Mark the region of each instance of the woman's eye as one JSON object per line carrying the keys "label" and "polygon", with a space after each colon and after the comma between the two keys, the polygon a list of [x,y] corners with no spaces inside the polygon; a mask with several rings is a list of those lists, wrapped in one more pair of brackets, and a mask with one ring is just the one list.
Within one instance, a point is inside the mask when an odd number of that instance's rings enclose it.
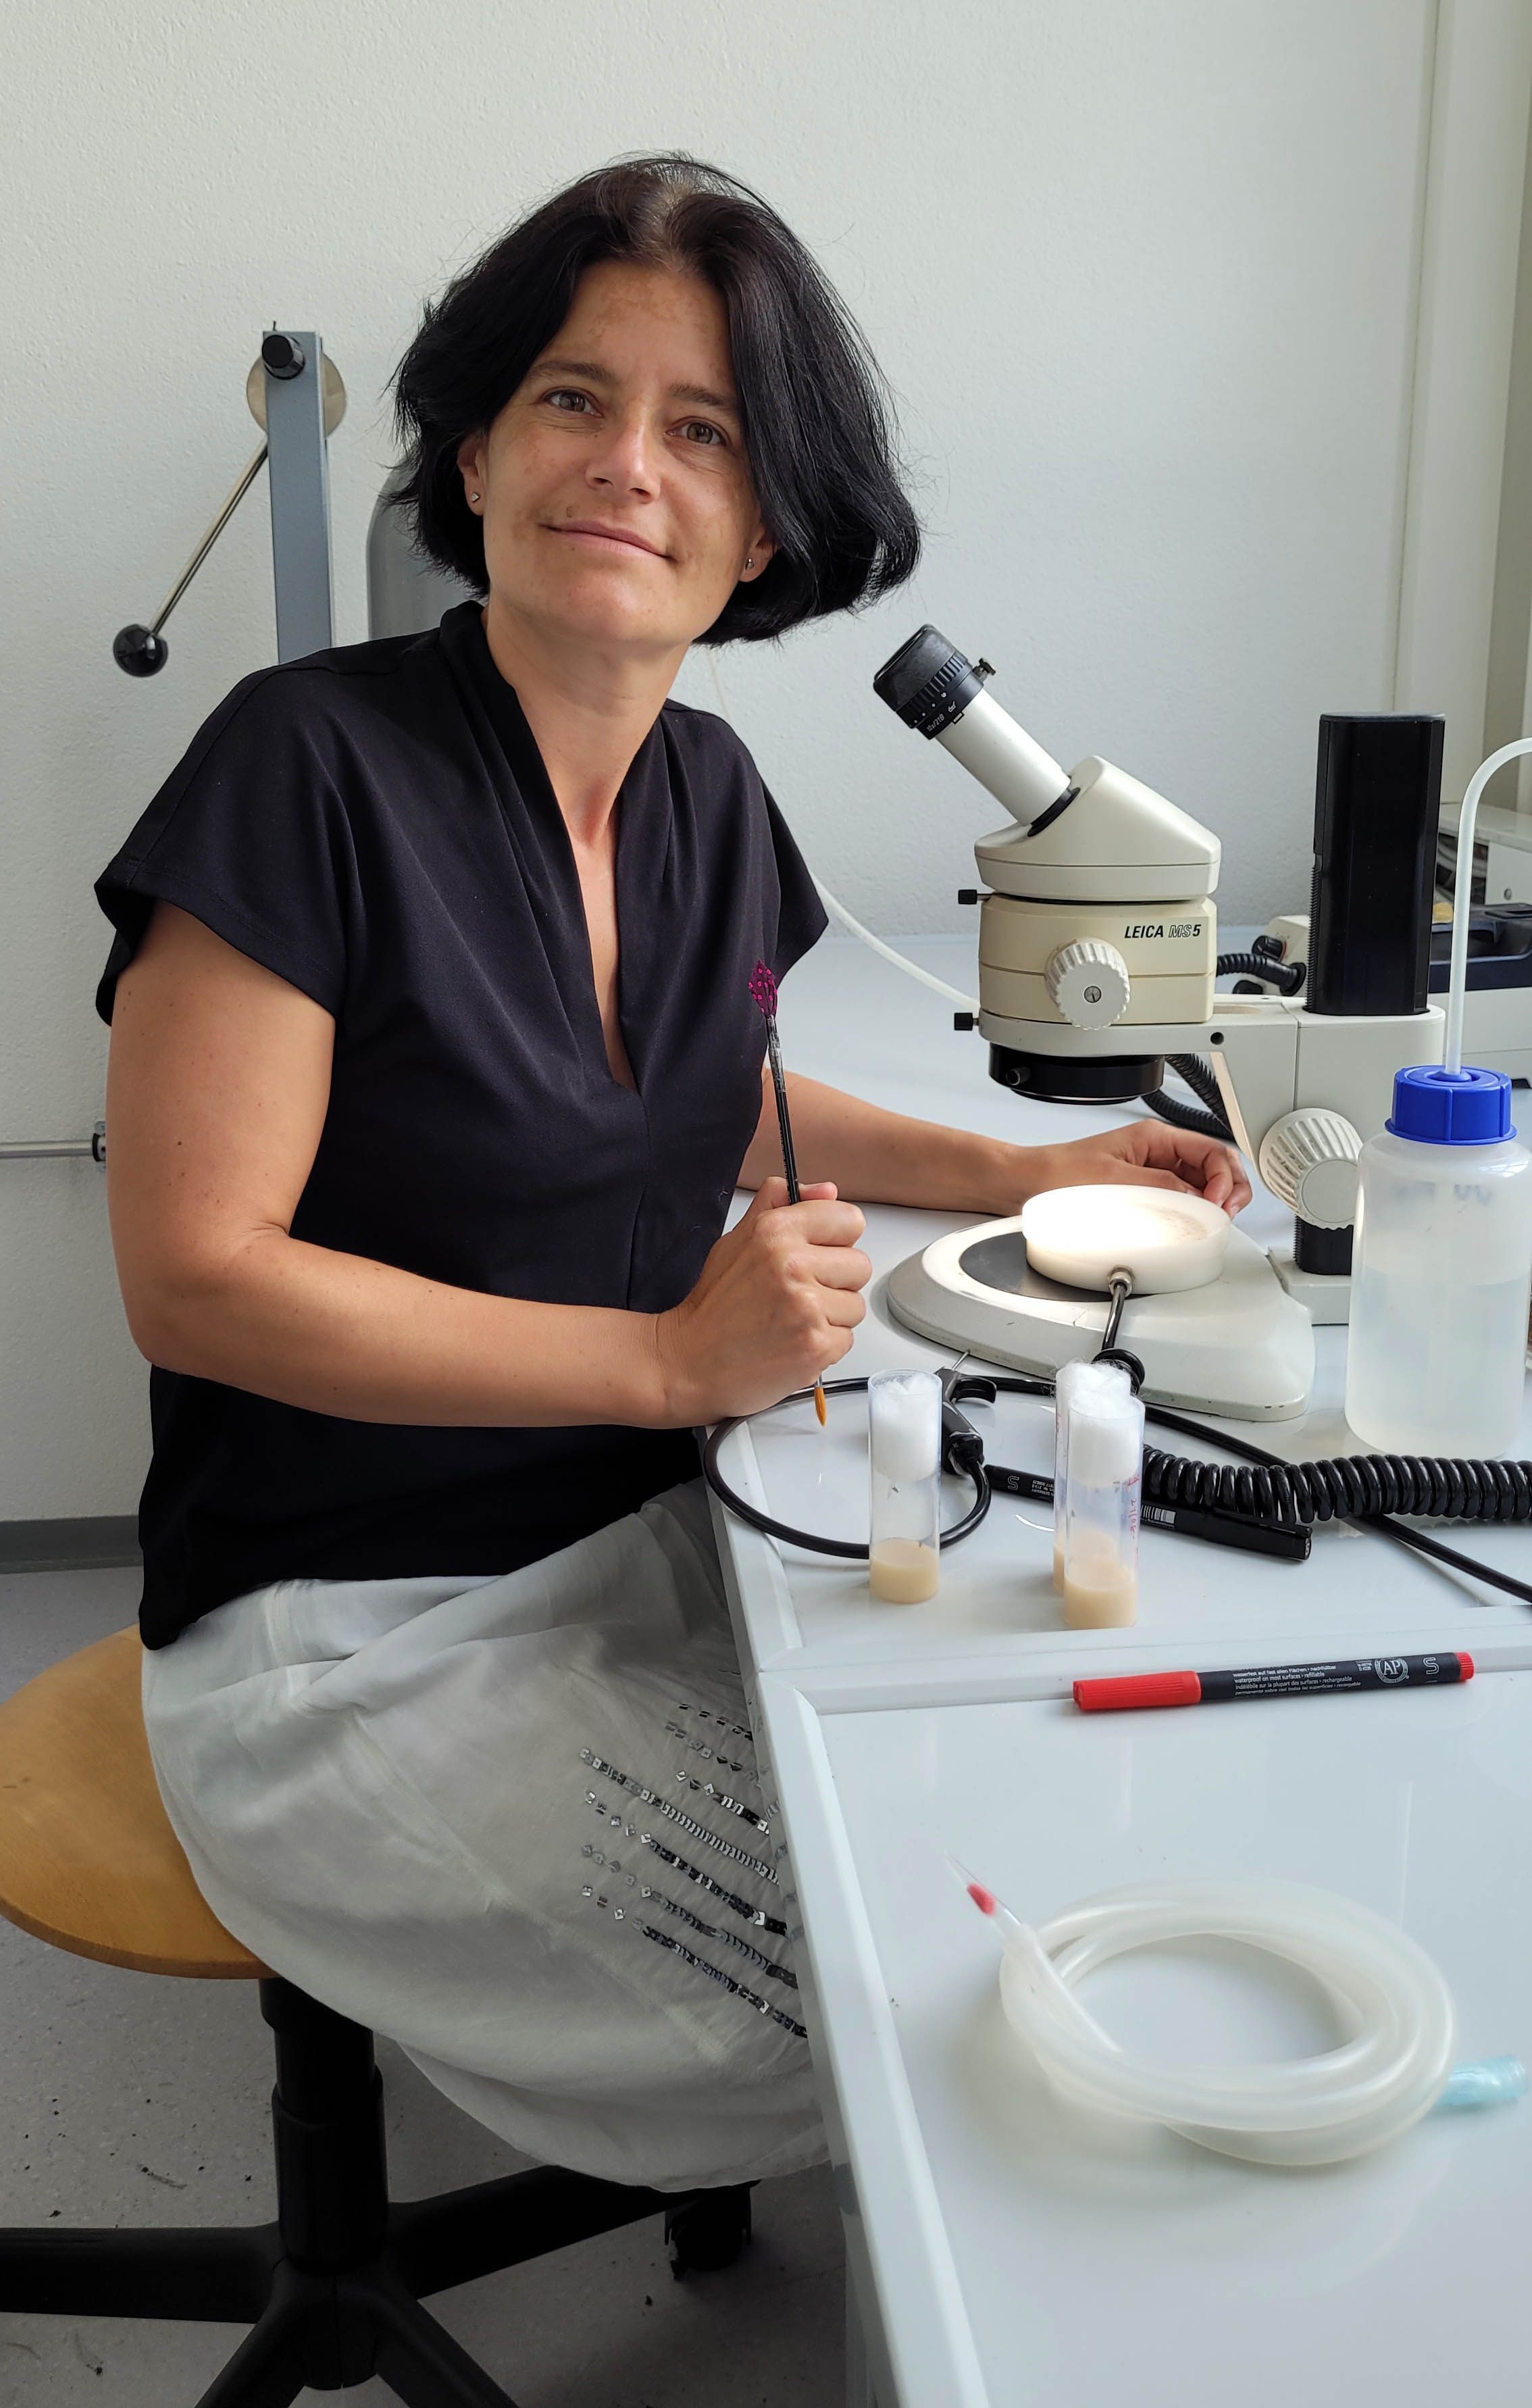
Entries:
{"label": "woman's eye", "polygon": [[545,395],[546,402],[554,407],[573,413],[582,413],[591,407],[590,396],[573,389],[555,389]]}
{"label": "woman's eye", "polygon": [[712,446],[724,446],[726,439],[722,431],[708,422],[694,421],[684,423],[681,431],[685,438],[705,448]]}

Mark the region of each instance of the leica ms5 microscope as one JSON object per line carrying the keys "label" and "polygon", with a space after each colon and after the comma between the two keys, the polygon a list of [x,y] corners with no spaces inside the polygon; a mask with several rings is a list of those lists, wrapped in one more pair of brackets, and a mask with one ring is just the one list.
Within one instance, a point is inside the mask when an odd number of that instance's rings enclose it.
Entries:
{"label": "leica ms5 microscope", "polygon": [[[1272,953],[1219,957],[1214,894],[1221,862],[1218,838],[1173,803],[1095,754],[1067,771],[986,691],[990,665],[969,660],[928,624],[899,649],[874,678],[875,690],[912,729],[942,744],[1009,811],[1009,824],[978,841],[980,924],[980,1031],[989,1043],[992,1078],[1038,1100],[1104,1104],[1158,1097],[1169,1058],[1197,1080],[1196,1056],[1211,1066],[1205,1091],[1267,1186],[1296,1213],[1295,1247],[1267,1254],[1236,1228],[1222,1277],[1204,1289],[1135,1300],[1131,1344],[1145,1363],[1148,1398],[1262,1421],[1301,1413],[1312,1381],[1312,1321],[1345,1319],[1357,1160],[1363,1141],[1384,1125],[1397,1068],[1441,1059],[1443,1014],[1428,1001],[1427,978],[1443,722],[1424,715],[1321,719],[1308,973],[1303,993],[1215,993],[1215,976],[1236,969],[1276,989],[1298,983]],[[1046,1374],[1100,1343],[1104,1300],[1049,1283],[1031,1269],[1013,1220],[943,1239],[892,1275],[889,1303],[908,1326],[1000,1361]]]}

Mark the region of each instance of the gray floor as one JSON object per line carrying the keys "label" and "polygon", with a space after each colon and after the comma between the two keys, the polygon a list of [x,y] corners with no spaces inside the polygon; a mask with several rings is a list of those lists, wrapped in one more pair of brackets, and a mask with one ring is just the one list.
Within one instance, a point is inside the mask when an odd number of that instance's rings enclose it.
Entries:
{"label": "gray floor", "polygon": [[[251,1986],[243,1984],[179,1983],[107,1968],[50,1949],[0,1921],[0,2223],[84,2225],[261,2221],[273,2212],[267,2122],[271,2053]],[[761,2186],[755,2195],[756,2238],[738,2267],[716,2276],[672,2281],[657,2224],[648,2224],[440,2296],[432,2308],[523,2408],[828,2408],[843,2399],[842,2258],[827,2172]],[[237,2329],[0,2315],[0,2408],[191,2408],[238,2339]],[[133,1618],[136,1576],[102,1570],[0,1578],[0,1694],[7,1694],[47,1665]],[[516,2157],[439,2097],[397,2051],[382,2043],[392,2186],[399,2197],[429,2193],[514,2168]],[[340,2396],[359,2403],[383,2403],[394,2396],[375,2381]]]}

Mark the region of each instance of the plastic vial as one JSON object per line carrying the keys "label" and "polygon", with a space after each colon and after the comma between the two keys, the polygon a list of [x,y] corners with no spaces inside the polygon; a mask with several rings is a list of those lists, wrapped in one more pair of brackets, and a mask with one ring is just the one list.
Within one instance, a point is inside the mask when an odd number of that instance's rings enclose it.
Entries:
{"label": "plastic vial", "polygon": [[1080,1357],[1065,1363],[1055,1377],[1055,1463],[1054,1467],[1052,1579],[1054,1588],[1062,1593],[1064,1585],[1064,1541],[1067,1469],[1068,1396],[1078,1377],[1092,1369],[1089,1358]]}
{"label": "plastic vial", "polygon": [[935,1371],[914,1370],[872,1375],[867,1385],[870,1474],[870,1541],[868,1575],[872,1595],[887,1602],[914,1604],[936,1595],[939,1577],[939,1472],[942,1394],[939,1377]]}
{"label": "plastic vial", "polygon": [[1065,1403],[1067,1474],[1064,1524],[1063,1589],[1066,1623],[1072,1627],[1122,1627],[1136,1622],[1138,1550],[1144,1412],[1125,1371],[1117,1366],[1091,1364],[1068,1386]]}
{"label": "plastic vial", "polygon": [[1368,1140],[1361,1154],[1351,1297],[1345,1414],[1359,1439],[1384,1452],[1439,1456],[1496,1456],[1517,1453],[1523,1404],[1532,1246],[1532,1155],[1513,1140],[1510,1078],[1496,1070],[1417,1067],[1397,1072],[1387,1132]]}

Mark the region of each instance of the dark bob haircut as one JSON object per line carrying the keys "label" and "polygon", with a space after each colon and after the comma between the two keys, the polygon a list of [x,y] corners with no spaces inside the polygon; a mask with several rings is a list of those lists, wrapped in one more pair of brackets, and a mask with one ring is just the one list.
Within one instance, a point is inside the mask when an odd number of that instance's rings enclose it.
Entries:
{"label": "dark bob haircut", "polygon": [[803,622],[869,601],[907,580],[919,559],[920,528],[895,472],[889,393],[863,337],[806,248],[757,194],[720,170],[677,153],[620,162],[579,179],[514,226],[428,307],[394,379],[396,419],[406,455],[395,500],[411,519],[420,549],[482,595],[487,587],[481,521],[466,506],[456,455],[463,440],[489,427],[567,316],[581,272],[603,260],[671,267],[704,278],[724,302],[747,452],[763,518],[778,547],[760,578],[739,585],[701,642],[775,638]]}

